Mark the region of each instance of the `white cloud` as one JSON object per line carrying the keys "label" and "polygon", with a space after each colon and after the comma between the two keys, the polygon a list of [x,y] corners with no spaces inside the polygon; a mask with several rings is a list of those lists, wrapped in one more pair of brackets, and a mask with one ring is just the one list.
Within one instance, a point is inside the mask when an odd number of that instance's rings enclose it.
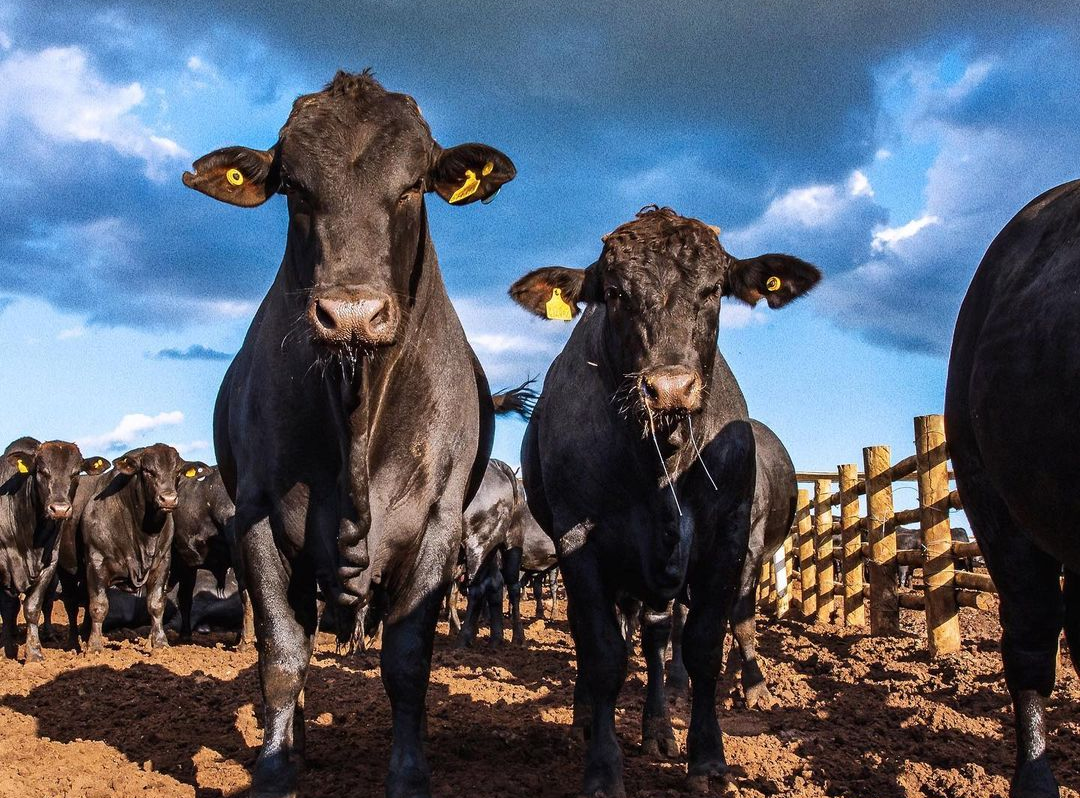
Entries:
{"label": "white cloud", "polygon": [[190,157],[182,147],[170,139],[156,134],[142,122],[135,111],[145,100],[146,92],[138,82],[122,85],[109,83],[98,74],[80,47],[53,47],[34,52],[10,49],[0,60],[0,131],[15,123],[29,123],[43,136],[61,142],[97,142],[108,146],[122,154],[139,158],[145,162],[147,175],[155,179],[165,178],[164,162]]}
{"label": "white cloud", "polygon": [[861,171],[857,170],[852,173],[847,185],[852,196],[861,196],[874,197],[874,191],[867,176]]}
{"label": "white cloud", "polygon": [[898,227],[886,227],[875,231],[871,246],[876,253],[892,247],[898,242],[914,237],[926,227],[940,223],[941,219],[935,215],[925,215]]}
{"label": "white cloud", "polygon": [[199,439],[185,443],[178,443],[174,445],[181,457],[188,459],[193,459],[193,455],[211,451],[209,441]]}
{"label": "white cloud", "polygon": [[65,340],[69,340],[83,336],[86,332],[86,328],[82,324],[64,329],[57,334],[56,338],[61,341]]}
{"label": "white cloud", "polygon": [[184,421],[184,414],[178,410],[159,413],[154,416],[138,413],[124,415],[115,428],[104,434],[85,436],[78,439],[79,446],[88,450],[95,449],[118,450],[130,447],[134,442],[147,433],[160,427],[178,425]]}

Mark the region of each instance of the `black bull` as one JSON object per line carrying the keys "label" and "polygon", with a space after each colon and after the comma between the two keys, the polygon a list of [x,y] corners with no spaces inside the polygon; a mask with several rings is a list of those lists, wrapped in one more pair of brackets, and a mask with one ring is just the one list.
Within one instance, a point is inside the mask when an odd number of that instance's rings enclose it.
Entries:
{"label": "black bull", "polygon": [[1080,302],[1077,298],[1077,275],[1080,271],[1080,183],[1060,185],[1031,202],[997,236],[978,267],[958,316],[950,359],[945,407],[946,430],[960,497],[1000,597],[1004,674],[1016,714],[1017,758],[1011,793],[1014,798],[1045,798],[1059,794],[1047,757],[1044,703],[1054,686],[1059,636],[1063,626],[1074,666],[1080,666],[1080,491],[1080,427],[1075,420],[1080,401]]}
{"label": "black bull", "polygon": [[222,476],[236,503],[235,525],[254,610],[264,711],[264,742],[253,772],[253,796],[295,795],[297,759],[303,752],[302,691],[317,627],[316,587],[345,604],[366,606],[373,621],[384,620],[380,670],[392,707],[392,741],[386,791],[391,798],[430,795],[430,778],[421,738],[437,610],[457,554],[463,510],[480,483],[493,441],[494,410],[486,379],[446,293],[428,227],[424,194],[433,190],[454,206],[489,199],[516,173],[508,157],[480,143],[441,149],[411,97],[386,91],[369,74],[338,74],[324,90],[298,99],[274,146],[264,151],[232,146],[200,158],[184,183],[219,200],[242,206],[258,205],[277,192],[288,195],[289,225],[282,264],[220,389],[215,415],[215,444]]}

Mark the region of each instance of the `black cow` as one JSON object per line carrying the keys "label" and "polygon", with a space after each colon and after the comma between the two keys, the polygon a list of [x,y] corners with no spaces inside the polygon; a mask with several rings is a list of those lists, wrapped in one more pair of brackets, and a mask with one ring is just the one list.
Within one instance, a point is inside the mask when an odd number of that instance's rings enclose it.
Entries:
{"label": "black cow", "polygon": [[80,599],[87,597],[90,626],[87,648],[92,653],[103,651],[103,625],[109,610],[108,588],[114,586],[145,594],[151,622],[150,641],[152,648],[168,647],[164,622],[174,529],[172,514],[179,502],[178,485],[182,480],[195,480],[209,473],[209,467],[198,461],[186,461],[169,445],[159,443],[130,451],[114,460],[112,472],[79,480],[73,515],[75,562],[61,560],[62,597],[73,631]]}
{"label": "black cow", "polygon": [[504,462],[492,458],[489,462],[479,490],[465,510],[462,541],[464,560],[464,584],[467,588],[468,602],[465,617],[458,636],[459,645],[470,646],[476,635],[482,607],[487,606],[492,643],[503,643],[503,586],[507,590],[511,611],[513,644],[524,643],[524,632],[520,617],[521,567],[524,530],[518,517],[524,501],[514,470]]}
{"label": "black cow", "polygon": [[945,401],[945,424],[959,495],[1000,597],[1004,673],[1016,714],[1017,760],[1010,795],[1016,798],[1041,798],[1060,794],[1046,755],[1044,702],[1054,687],[1058,642],[1063,625],[1074,666],[1080,668],[1080,536],[1075,525],[1080,512],[1080,429],[1074,420],[1080,397],[1080,306],[1076,285],[1080,267],[1080,180],[1051,189],[1024,208],[994,240],[976,271],[958,316],[952,346]]}
{"label": "black cow", "polygon": [[[741,390],[716,345],[721,296],[730,295],[752,304],[763,298],[776,309],[809,290],[821,276],[816,268],[785,254],[738,260],[724,251],[713,228],[664,208],[650,207],[606,237],[600,259],[586,269],[546,268],[529,273],[510,288],[513,299],[540,316],[570,316],[580,301],[591,304],[549,372],[522,446],[523,477],[530,510],[556,543],[578,658],[574,725],[591,724],[583,791],[590,796],[623,796],[622,759],[614,728],[614,705],[625,677],[627,652],[615,606],[621,595],[631,595],[658,611],[687,589],[691,600],[683,644],[684,659],[692,681],[692,713],[689,734],[689,775],[696,786],[727,771],[714,696],[722,665],[724,638],[750,536],[755,479],[755,442]],[[666,647],[669,627],[654,625],[643,645],[659,661]],[[667,717],[647,702],[643,724],[645,736],[660,735]]]}
{"label": "black cow", "polygon": [[326,595],[346,603],[364,605],[369,624],[385,618],[381,652],[382,678],[391,702],[393,732],[386,791],[389,796],[428,796],[430,777],[421,738],[436,616],[460,543],[463,510],[481,483],[493,438],[494,410],[486,380],[446,293],[428,227],[424,195],[433,190],[454,206],[490,199],[516,172],[507,156],[481,143],[440,148],[411,97],[386,91],[370,74],[338,74],[322,91],[299,97],[275,144],[265,151],[231,146],[198,159],[184,183],[216,199],[242,206],[259,205],[278,192],[288,195],[289,224],[284,256],[277,276],[222,384],[215,413],[215,443],[223,479],[236,504],[236,527],[254,609],[264,711],[265,740],[253,770],[253,796],[295,795],[297,756],[303,756],[303,716],[298,706],[316,631],[316,581]]}
{"label": "black cow", "polygon": [[522,582],[532,586],[535,605],[535,615],[539,620],[546,617],[543,595],[544,584],[548,586],[551,596],[550,616],[554,618],[557,606],[558,574],[557,567],[558,563],[555,548],[551,540],[535,520],[526,503],[521,507],[518,515],[522,529],[522,558],[521,562]]}
{"label": "black cow", "polygon": [[3,620],[3,637],[5,656],[15,658],[17,651],[15,633],[21,595],[23,613],[27,627],[26,646],[26,662],[42,661],[39,627],[43,603],[54,584],[62,523],[71,516],[78,474],[98,474],[110,468],[108,460],[100,457],[84,458],[76,444],[58,441],[41,442],[25,436],[13,442],[5,450],[0,466],[0,614]]}
{"label": "black cow", "polygon": [[[897,527],[895,531],[896,537],[896,546],[898,550],[921,550],[925,551],[920,530],[906,527]],[[903,587],[910,587],[912,582],[912,574],[915,569],[911,566],[900,564],[897,568],[897,577],[899,585]],[[965,543],[969,542],[968,536],[962,528],[952,527],[950,531],[952,541]],[[972,565],[971,558],[956,558],[955,563],[956,569],[970,571]]]}
{"label": "black cow", "polygon": [[[206,570],[213,574],[219,591],[225,587],[228,570],[234,567],[231,524],[235,509],[222,481],[218,468],[212,468],[207,476],[198,480],[182,479],[178,486],[178,503],[172,514],[175,532],[173,540],[172,563],[169,585],[178,585],[177,600],[181,616],[179,636],[182,642],[191,642],[192,608],[198,570]],[[243,649],[254,637],[241,569],[234,569],[244,610],[244,623],[238,642]]]}

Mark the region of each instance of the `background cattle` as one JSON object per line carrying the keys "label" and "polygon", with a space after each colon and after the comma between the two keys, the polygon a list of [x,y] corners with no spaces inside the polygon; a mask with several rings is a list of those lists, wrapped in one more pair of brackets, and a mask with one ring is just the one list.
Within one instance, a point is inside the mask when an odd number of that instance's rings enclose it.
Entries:
{"label": "background cattle", "polygon": [[[590,726],[584,781],[585,795],[623,796],[622,759],[614,727],[615,703],[626,672],[627,652],[615,607],[619,595],[630,595],[661,612],[677,596],[689,592],[690,608],[683,639],[684,660],[692,683],[692,712],[688,738],[689,776],[696,787],[727,771],[715,705],[716,686],[722,665],[724,637],[750,537],[756,461],[753,434],[742,393],[716,344],[721,296],[735,296],[752,305],[763,298],[775,309],[810,290],[821,276],[815,267],[783,254],[740,260],[728,255],[710,226],[653,206],[605,237],[600,259],[586,269],[549,268],[536,270],[516,282],[509,293],[520,305],[542,317],[573,316],[580,301],[590,305],[549,372],[522,446],[523,476],[530,510],[556,544],[578,659],[574,724]],[[642,735],[666,746],[667,710],[647,700]],[[642,643],[651,667],[664,656],[669,630],[657,623]]]}
{"label": "background cattle", "polygon": [[159,443],[130,451],[114,460],[112,472],[79,480],[72,526],[74,558],[62,564],[62,595],[73,633],[78,604],[85,596],[89,618],[88,651],[103,651],[103,625],[109,610],[108,587],[117,586],[145,595],[151,621],[150,642],[155,649],[169,645],[164,630],[164,613],[171,560],[174,525],[172,514],[179,502],[178,485],[181,480],[195,480],[210,472],[204,463],[184,461],[173,447]]}
{"label": "background cattle", "polygon": [[558,561],[554,545],[529,511],[527,503],[523,503],[519,510],[518,518],[522,529],[522,539],[521,580],[524,585],[531,585],[535,604],[535,618],[544,619],[546,614],[543,598],[543,590],[546,584],[550,597],[550,616],[555,617],[558,599]]}
{"label": "background cattle", "polygon": [[221,387],[215,412],[215,445],[224,483],[235,500],[237,534],[255,615],[265,736],[254,770],[252,793],[255,797],[295,795],[296,761],[303,753],[303,711],[298,707],[317,628],[316,582],[327,596],[361,609],[372,625],[384,620],[380,668],[392,709],[392,740],[386,790],[389,798],[427,796],[431,779],[421,739],[436,617],[461,541],[462,512],[481,483],[493,439],[494,409],[488,385],[446,293],[430,234],[424,198],[432,190],[454,206],[490,199],[516,172],[509,158],[485,144],[467,144],[445,149],[436,143],[413,98],[385,90],[370,74],[339,73],[322,91],[300,97],[269,150],[227,147],[197,159],[184,184],[223,202],[250,208],[280,193],[288,197],[289,225],[282,264]]}
{"label": "background cattle", "polygon": [[3,621],[3,639],[5,655],[13,659],[17,654],[16,621],[21,602],[27,627],[26,646],[26,662],[38,661],[43,658],[39,630],[43,604],[54,583],[62,523],[72,515],[74,497],[79,474],[99,474],[108,469],[109,461],[100,457],[84,458],[76,444],[59,441],[41,442],[25,436],[9,444],[0,463],[0,615]]}
{"label": "background cattle", "polygon": [[1054,687],[1059,636],[1063,626],[1074,666],[1080,665],[1080,546],[1076,520],[1080,515],[1080,428],[1075,421],[1080,399],[1080,304],[1076,290],[1080,268],[1080,180],[1047,191],[1020,211],[994,240],[975,273],[957,319],[950,358],[945,406],[945,423],[959,494],[999,596],[1005,678],[1016,714],[1017,756],[1011,794],[1015,798],[1043,798],[1060,794],[1047,758],[1044,702]]}

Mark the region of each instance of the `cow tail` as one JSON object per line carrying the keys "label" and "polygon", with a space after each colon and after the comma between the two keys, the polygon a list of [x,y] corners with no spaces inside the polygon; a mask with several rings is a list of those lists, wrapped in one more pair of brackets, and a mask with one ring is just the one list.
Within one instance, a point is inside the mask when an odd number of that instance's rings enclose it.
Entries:
{"label": "cow tail", "polygon": [[523,420],[529,420],[539,395],[530,387],[535,384],[536,378],[530,378],[516,388],[508,389],[492,395],[492,400],[496,414],[503,415],[516,412]]}

